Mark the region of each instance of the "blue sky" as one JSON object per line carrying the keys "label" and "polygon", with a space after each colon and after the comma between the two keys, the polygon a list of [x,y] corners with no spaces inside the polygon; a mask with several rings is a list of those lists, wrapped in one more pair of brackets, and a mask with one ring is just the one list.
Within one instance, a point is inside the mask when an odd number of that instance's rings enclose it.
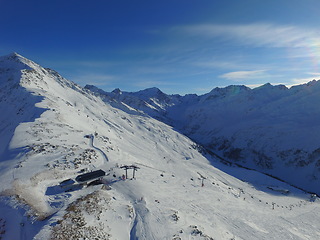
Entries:
{"label": "blue sky", "polygon": [[93,84],[107,91],[119,88],[125,91],[135,91],[155,86],[167,93],[177,93],[181,94],[192,93],[203,94],[215,88],[236,84],[254,87],[266,83],[292,85],[307,82],[313,79],[320,79],[320,16],[320,0],[314,0],[191,0],[164,0],[160,1],[144,0],[97,0],[93,1],[75,0],[38,1],[34,0],[0,0],[0,55],[16,52],[46,67],[53,68],[67,78],[81,85]]}

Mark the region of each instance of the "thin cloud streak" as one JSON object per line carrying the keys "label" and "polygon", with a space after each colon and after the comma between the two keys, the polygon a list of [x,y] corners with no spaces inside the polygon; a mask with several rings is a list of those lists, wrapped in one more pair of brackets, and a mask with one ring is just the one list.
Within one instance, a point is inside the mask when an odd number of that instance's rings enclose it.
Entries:
{"label": "thin cloud streak", "polygon": [[213,68],[225,69],[240,68],[238,67],[242,68],[245,64],[243,63],[241,64],[236,62],[228,61],[214,61],[216,60],[210,61],[211,60],[207,61],[203,61],[191,63],[195,66],[199,67],[212,69]]}
{"label": "thin cloud streak", "polygon": [[113,82],[117,79],[117,76],[110,75],[104,74],[80,74],[82,75],[72,77],[72,80],[77,82],[81,84],[90,84],[98,86],[106,85]]}
{"label": "thin cloud streak", "polygon": [[311,75],[310,77],[306,77],[296,78],[291,79],[289,83],[287,84],[286,85],[286,86],[291,87],[297,85],[304,84],[314,80],[320,80],[320,73],[314,72],[307,72],[306,75]]}
{"label": "thin cloud streak", "polygon": [[317,76],[319,77],[300,78],[296,78],[292,79],[291,83],[286,86],[292,87],[290,86],[292,86],[304,84],[314,80],[320,80],[320,75]]}
{"label": "thin cloud streak", "polygon": [[320,72],[308,72],[307,74],[311,75],[316,76],[319,78],[320,78]]}
{"label": "thin cloud streak", "polygon": [[233,81],[241,81],[245,80],[261,78],[265,77],[265,74],[266,70],[253,70],[251,71],[238,71],[226,73],[219,76],[219,78],[222,78]]}
{"label": "thin cloud streak", "polygon": [[313,47],[317,46],[319,42],[320,34],[317,29],[309,29],[296,26],[271,24],[265,23],[258,23],[254,24],[231,25],[217,24],[205,24],[182,26],[173,28],[172,30],[194,36],[200,36],[208,38],[214,38],[221,37],[238,42],[244,45],[252,45],[256,47],[292,47],[296,48],[301,47]]}

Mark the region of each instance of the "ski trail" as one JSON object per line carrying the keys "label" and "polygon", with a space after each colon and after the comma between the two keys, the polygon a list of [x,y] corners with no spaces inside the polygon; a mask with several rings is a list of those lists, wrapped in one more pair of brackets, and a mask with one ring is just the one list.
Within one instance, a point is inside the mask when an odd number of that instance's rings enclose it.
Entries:
{"label": "ski trail", "polygon": [[110,161],[109,160],[106,154],[99,148],[95,146],[94,145],[94,135],[92,134],[90,138],[90,146],[100,152],[106,162]]}
{"label": "ski trail", "polygon": [[142,198],[140,193],[134,191],[131,184],[128,184],[128,182],[122,182],[117,184],[121,188],[121,192],[125,197],[130,199],[134,210],[134,220],[130,232],[130,240],[157,240],[160,233],[164,229],[160,229],[154,225],[153,215],[147,206],[146,201]]}
{"label": "ski trail", "polygon": [[158,239],[156,237],[150,229],[152,229],[150,225],[149,215],[150,213],[149,209],[145,206],[145,201],[141,201],[134,204],[135,216],[134,223],[130,232],[130,240],[139,240],[137,239],[146,240],[154,240]]}

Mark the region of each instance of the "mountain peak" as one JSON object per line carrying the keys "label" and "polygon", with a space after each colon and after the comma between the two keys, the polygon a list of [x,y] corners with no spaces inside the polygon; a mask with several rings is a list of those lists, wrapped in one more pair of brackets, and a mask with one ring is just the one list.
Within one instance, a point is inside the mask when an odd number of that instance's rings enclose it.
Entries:
{"label": "mountain peak", "polygon": [[16,52],[12,52],[8,54],[1,57],[13,58],[16,57],[23,57],[21,55]]}
{"label": "mountain peak", "polygon": [[117,88],[113,90],[112,93],[119,95],[123,93],[122,92],[119,88]]}
{"label": "mountain peak", "polygon": [[3,61],[7,60],[11,61],[9,60],[13,61],[11,60],[18,61],[22,61],[27,60],[26,58],[16,52],[13,52],[11,53],[0,57],[0,59]]}
{"label": "mountain peak", "polygon": [[163,94],[163,93],[159,88],[155,87],[150,87],[152,88],[148,88],[143,90],[138,91],[138,93],[145,93],[143,94],[147,93],[153,95],[159,94]]}
{"label": "mountain peak", "polygon": [[7,55],[9,56],[17,57],[24,58],[23,56],[16,52],[13,52],[11,53]]}
{"label": "mountain peak", "polygon": [[32,61],[15,52],[13,52],[9,54],[1,57],[0,58],[1,67],[3,68],[16,69],[22,70],[23,69],[37,69],[41,68],[39,65]]}
{"label": "mountain peak", "polygon": [[148,98],[155,97],[159,97],[161,98],[168,97],[168,95],[162,92],[159,88],[155,87],[150,87],[152,88],[148,88],[137,92],[135,94],[144,96]]}
{"label": "mountain peak", "polygon": [[236,96],[250,91],[251,89],[244,85],[232,85],[225,87],[221,88],[217,87],[212,90],[208,93],[203,95],[204,98],[202,99],[206,100],[210,100],[218,98],[222,98]]}

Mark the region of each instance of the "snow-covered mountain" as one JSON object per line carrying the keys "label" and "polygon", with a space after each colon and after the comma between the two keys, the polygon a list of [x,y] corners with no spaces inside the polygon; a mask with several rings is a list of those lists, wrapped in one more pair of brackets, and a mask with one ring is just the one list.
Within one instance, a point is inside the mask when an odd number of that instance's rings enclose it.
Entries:
{"label": "snow-covered mountain", "polygon": [[148,89],[135,93],[116,91],[107,93],[90,86],[85,87],[92,91],[129,106],[145,113],[172,126],[187,136],[226,160],[232,162],[270,174],[305,189],[319,193],[320,175],[320,115],[318,104],[320,100],[320,81],[314,81],[288,89],[285,85],[272,86],[270,83],[254,89],[243,86],[231,86],[224,88],[215,88],[210,92],[201,96],[193,95],[180,96],[176,95],[166,95],[158,89]]}
{"label": "snow-covered mountain", "polygon": [[[183,120],[183,115],[178,119],[172,119],[176,105],[190,103],[189,116],[193,115],[192,109],[205,100],[205,96],[168,96],[155,89],[125,95],[118,90],[102,97],[65,79],[53,70],[47,69],[15,53],[0,58],[0,141],[0,239],[143,239],[147,240],[158,239],[302,239],[319,239],[320,233],[319,198],[253,170],[224,165],[217,159],[206,153],[203,148],[168,125],[150,117],[141,110],[142,106],[158,113],[164,119]],[[101,169],[106,173],[99,182],[95,180],[82,185],[80,180]],[[129,99],[142,105],[138,111],[128,104]],[[127,180],[122,178],[125,173],[124,167],[129,167]],[[188,114],[178,107],[175,114]],[[188,130],[186,121],[180,128]],[[133,167],[138,168],[133,180]],[[248,91],[243,88],[238,91]]]}

